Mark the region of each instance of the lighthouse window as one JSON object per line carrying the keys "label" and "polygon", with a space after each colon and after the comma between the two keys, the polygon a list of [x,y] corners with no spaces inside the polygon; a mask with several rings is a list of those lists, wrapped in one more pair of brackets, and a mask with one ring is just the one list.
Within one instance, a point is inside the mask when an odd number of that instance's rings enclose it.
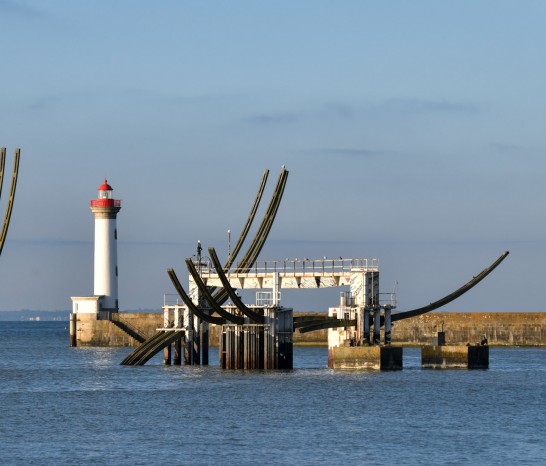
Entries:
{"label": "lighthouse window", "polygon": [[118,268],[116,265],[115,272],[117,278],[118,275]]}
{"label": "lighthouse window", "polygon": [[115,229],[114,232],[114,239],[117,240],[117,229]]}

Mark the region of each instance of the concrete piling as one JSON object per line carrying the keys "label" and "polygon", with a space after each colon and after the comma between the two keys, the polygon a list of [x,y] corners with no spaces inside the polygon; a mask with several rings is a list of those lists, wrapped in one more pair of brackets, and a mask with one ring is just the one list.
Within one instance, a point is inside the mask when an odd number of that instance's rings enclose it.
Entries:
{"label": "concrete piling", "polygon": [[182,343],[181,338],[174,343],[173,348],[174,349],[173,362],[174,365],[181,365],[182,361]]}
{"label": "concrete piling", "polygon": [[375,311],[374,309],[374,317],[373,344],[376,345],[380,345],[381,341],[380,336],[380,329],[381,325],[380,320],[380,316],[381,312],[380,309],[376,309]]}
{"label": "concrete piling", "polygon": [[219,339],[220,351],[220,366],[225,369],[293,369],[293,344],[292,340],[293,326],[292,309],[274,308],[265,312],[266,318],[263,324],[252,323],[248,322],[241,325],[235,324],[225,324],[221,326],[221,334]]}
{"label": "concrete piling", "polygon": [[384,315],[384,328],[385,326],[384,335],[384,339],[385,345],[390,345],[391,343],[391,332],[392,328],[391,311],[390,309],[386,309]]}
{"label": "concrete piling", "polygon": [[164,359],[163,361],[164,365],[171,365],[171,345],[168,345],[168,346],[164,348]]}
{"label": "concrete piling", "polygon": [[364,309],[364,344],[369,346],[370,342],[370,313],[369,309]]}
{"label": "concrete piling", "polygon": [[421,348],[422,367],[432,369],[487,369],[489,365],[489,346],[442,346],[426,345]]}
{"label": "concrete piling", "polygon": [[72,347],[76,347],[77,345],[77,314],[72,313],[71,315],[70,313],[70,326],[69,330],[70,336],[70,346]]}

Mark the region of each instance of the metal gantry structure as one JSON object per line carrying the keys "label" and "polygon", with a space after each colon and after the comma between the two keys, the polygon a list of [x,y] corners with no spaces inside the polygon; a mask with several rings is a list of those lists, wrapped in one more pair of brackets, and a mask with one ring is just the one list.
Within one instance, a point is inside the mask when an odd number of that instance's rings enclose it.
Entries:
{"label": "metal gantry structure", "polygon": [[[256,261],[270,232],[284,193],[288,172],[283,166],[271,199],[255,235],[240,261],[236,262],[256,214],[268,178],[268,170],[265,171],[249,216],[240,236],[226,262],[222,265],[214,248],[208,248],[208,258],[202,254],[202,246],[198,243],[197,254],[185,260],[189,276],[189,285],[187,293],[172,267],[167,271],[179,299],[174,303],[164,303],[164,324],[152,337],[142,342],[121,364],[128,365],[142,365],[160,351],[164,349],[164,362],[170,365],[172,356],[173,364],[208,365],[209,324],[220,326],[220,366],[227,369],[290,369],[293,365],[292,344],[294,331],[307,332],[329,328],[329,346],[354,345],[380,345],[380,329],[384,326],[384,345],[391,345],[391,326],[395,321],[417,316],[438,308],[452,301],[476,285],[497,267],[509,253],[504,253],[491,265],[454,292],[426,306],[409,311],[394,313],[396,298],[394,293],[379,293],[379,262],[376,258],[263,261]],[[281,306],[281,289],[304,289],[348,286],[349,287],[349,291],[342,292],[339,306],[330,309],[328,315],[321,316],[294,316],[292,309]],[[237,293],[238,289],[268,290],[256,293],[256,304],[245,305]]]}

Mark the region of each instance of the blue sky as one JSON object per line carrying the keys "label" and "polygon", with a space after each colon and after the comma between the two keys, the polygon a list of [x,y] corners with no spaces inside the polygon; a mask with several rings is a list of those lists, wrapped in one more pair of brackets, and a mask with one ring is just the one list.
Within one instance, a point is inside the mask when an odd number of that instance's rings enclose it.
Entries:
{"label": "blue sky", "polygon": [[[283,203],[261,259],[344,257],[379,257],[382,291],[389,291],[397,280],[399,310],[408,310],[442,297],[478,273],[507,249],[512,253],[486,281],[444,309],[448,311],[543,311],[546,250],[545,190],[546,50],[546,3],[505,1],[344,1],[99,1],[89,2],[0,0],[0,64],[0,145],[8,148],[7,170],[11,170],[14,147],[22,147],[22,160],[12,222],[0,263],[0,309],[69,309],[71,296],[93,293],[93,218],[88,206],[106,176],[124,205],[118,217],[119,292],[122,309],[160,308],[164,294],[173,292],[165,270],[170,266],[185,276],[183,258],[193,255],[196,241],[216,247],[222,259],[226,257],[228,228],[235,238],[244,224],[264,168],[271,169],[268,198],[281,165],[291,170]],[[340,289],[283,293],[283,303],[301,310],[322,310],[337,303]]]}

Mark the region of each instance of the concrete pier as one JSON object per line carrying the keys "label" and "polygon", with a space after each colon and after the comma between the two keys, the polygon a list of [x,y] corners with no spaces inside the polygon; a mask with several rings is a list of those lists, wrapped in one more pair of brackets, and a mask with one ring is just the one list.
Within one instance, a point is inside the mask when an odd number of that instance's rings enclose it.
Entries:
{"label": "concrete pier", "polygon": [[438,346],[428,345],[422,347],[421,351],[422,367],[436,369],[487,369],[489,366],[489,346]]}
{"label": "concrete pier", "polygon": [[[411,319],[395,322],[392,329],[392,343],[398,346],[418,346],[430,344],[443,324],[446,328],[445,339],[452,344],[464,346],[468,343],[474,344],[480,341],[483,334],[487,334],[489,346],[533,346],[542,347],[546,346],[546,312],[510,313],[432,313]],[[137,346],[139,342],[107,320],[98,320],[94,314],[72,314],[70,327],[71,331],[70,342],[71,346]],[[154,334],[158,328],[163,326],[163,316],[161,312],[149,313],[135,313],[123,312],[118,314],[122,321],[136,330],[146,338]],[[308,345],[327,346],[328,329],[302,334],[295,331],[292,336],[294,345]],[[209,341],[211,346],[217,346],[221,327],[213,324],[209,327]],[[301,313],[295,312],[294,316],[323,316],[325,313]],[[370,340],[370,328],[365,326],[368,319],[364,319],[363,331]]]}
{"label": "concrete pier", "polygon": [[334,369],[369,370],[401,370],[403,367],[403,347],[379,346],[358,346],[354,347],[346,346],[333,347],[328,349],[328,367]]}

